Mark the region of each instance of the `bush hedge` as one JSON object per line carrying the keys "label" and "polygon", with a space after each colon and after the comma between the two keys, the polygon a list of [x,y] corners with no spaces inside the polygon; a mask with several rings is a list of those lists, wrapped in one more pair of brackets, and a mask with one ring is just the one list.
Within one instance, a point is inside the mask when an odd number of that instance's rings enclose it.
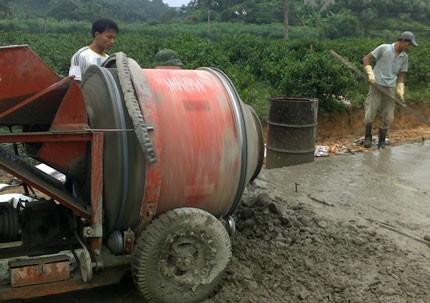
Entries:
{"label": "bush hedge", "polygon": [[[330,112],[344,109],[345,105],[339,99],[350,100],[352,108],[362,106],[368,87],[364,81],[330,55],[331,48],[361,69],[361,58],[378,45],[396,41],[396,36],[390,40],[358,38],[327,40],[318,39],[311,34],[300,38],[291,38],[287,40],[280,38],[268,38],[261,34],[223,33],[210,40],[195,33],[183,33],[171,35],[164,26],[152,31],[130,30],[131,27],[119,33],[115,47],[111,52],[122,51],[135,60],[144,68],[150,68],[155,53],[162,48],[170,48],[176,50],[185,64],[185,68],[216,67],[222,70],[231,78],[243,100],[254,107],[261,118],[266,120],[271,96],[279,96],[283,95],[315,98],[319,99],[319,112]],[[74,52],[82,46],[90,43],[91,39],[88,28],[78,22],[73,33],[30,33],[26,31],[0,31],[0,46],[27,44],[60,75],[67,76],[70,59]],[[410,69],[407,76],[406,91],[406,98],[413,101],[430,100],[430,68],[427,42],[418,38],[419,47],[410,49]]]}

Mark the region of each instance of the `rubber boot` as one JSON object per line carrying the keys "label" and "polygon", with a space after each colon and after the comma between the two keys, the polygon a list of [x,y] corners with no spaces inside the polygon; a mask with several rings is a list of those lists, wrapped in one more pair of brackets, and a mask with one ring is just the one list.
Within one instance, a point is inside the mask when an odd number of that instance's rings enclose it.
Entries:
{"label": "rubber boot", "polygon": [[368,148],[372,146],[372,124],[370,123],[365,125],[365,138],[363,146],[366,148]]}
{"label": "rubber boot", "polygon": [[385,138],[386,140],[387,129],[385,129],[379,128],[378,143],[378,148],[384,149],[386,145]]}

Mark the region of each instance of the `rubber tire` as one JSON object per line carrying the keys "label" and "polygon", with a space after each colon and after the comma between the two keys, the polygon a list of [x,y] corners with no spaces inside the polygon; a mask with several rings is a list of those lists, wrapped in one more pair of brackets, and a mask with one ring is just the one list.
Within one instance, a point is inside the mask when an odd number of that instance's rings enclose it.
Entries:
{"label": "rubber tire", "polygon": [[[136,287],[149,303],[156,303],[199,302],[214,294],[224,280],[225,270],[231,259],[231,243],[227,232],[221,222],[208,212],[193,208],[180,208],[169,211],[154,220],[138,238],[134,252],[134,259],[132,271]],[[191,270],[178,266],[180,258],[174,258],[180,254],[182,248],[183,255],[192,255],[191,263],[197,265]],[[175,246],[178,250],[174,251]]]}

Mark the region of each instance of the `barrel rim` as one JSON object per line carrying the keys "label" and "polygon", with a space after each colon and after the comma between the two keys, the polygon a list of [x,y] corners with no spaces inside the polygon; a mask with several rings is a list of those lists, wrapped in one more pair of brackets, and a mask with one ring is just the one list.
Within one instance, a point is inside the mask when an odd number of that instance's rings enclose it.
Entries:
{"label": "barrel rim", "polygon": [[305,97],[287,96],[273,96],[275,97],[270,97],[270,100],[273,101],[288,101],[307,102],[314,102],[318,103],[319,100],[317,98],[311,97]]}

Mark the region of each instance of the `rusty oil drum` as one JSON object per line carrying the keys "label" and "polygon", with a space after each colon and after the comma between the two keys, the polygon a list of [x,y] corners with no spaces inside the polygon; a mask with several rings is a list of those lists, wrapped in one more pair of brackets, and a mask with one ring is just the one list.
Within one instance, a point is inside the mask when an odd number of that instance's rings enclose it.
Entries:
{"label": "rusty oil drum", "polygon": [[275,168],[300,164],[314,161],[318,104],[318,100],[313,98],[291,97],[282,96],[271,98],[271,103],[268,120],[268,126],[266,164],[266,168]]}

